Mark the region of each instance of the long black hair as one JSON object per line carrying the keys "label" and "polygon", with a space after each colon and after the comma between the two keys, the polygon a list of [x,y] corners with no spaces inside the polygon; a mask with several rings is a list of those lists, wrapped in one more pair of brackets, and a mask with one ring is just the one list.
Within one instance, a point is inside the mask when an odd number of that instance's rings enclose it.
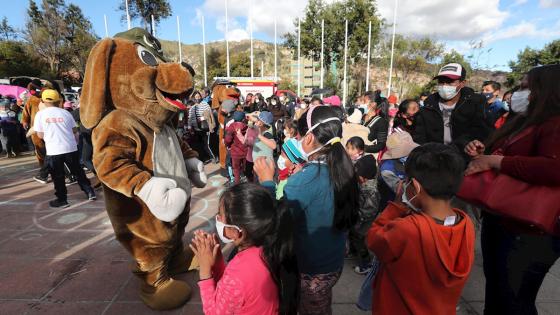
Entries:
{"label": "long black hair", "polygon": [[[350,229],[354,225],[358,218],[359,199],[359,189],[357,177],[355,173],[353,165],[341,142],[337,142],[325,146],[315,154],[325,160],[328,167],[330,180],[334,189],[335,213],[334,211],[333,227],[341,231],[345,231]],[[326,144],[330,140],[335,137],[342,137],[342,126],[340,121],[330,121],[321,124],[311,131],[317,141],[322,145]],[[314,125],[329,118],[338,117],[335,111],[331,108],[327,106],[319,106],[313,109],[311,120],[311,124]],[[298,121],[298,130],[301,136],[306,134],[309,127],[307,124],[306,113]]]}
{"label": "long black hair", "polygon": [[537,125],[554,116],[560,115],[560,63],[553,65],[539,66],[531,69],[528,73],[528,87],[530,91],[530,102],[528,106],[526,114],[520,114],[508,121],[489,138],[486,144],[487,149],[491,150],[494,145],[506,138],[517,134],[526,128]]}
{"label": "long black hair", "polygon": [[297,263],[293,250],[294,221],[291,213],[283,203],[279,203],[265,187],[251,183],[242,183],[231,187],[223,193],[220,199],[220,205],[224,208],[226,223],[238,226],[246,233],[246,237],[249,244],[263,248],[263,258],[278,289],[280,305],[279,314],[296,314],[299,292],[299,274],[297,268]]}

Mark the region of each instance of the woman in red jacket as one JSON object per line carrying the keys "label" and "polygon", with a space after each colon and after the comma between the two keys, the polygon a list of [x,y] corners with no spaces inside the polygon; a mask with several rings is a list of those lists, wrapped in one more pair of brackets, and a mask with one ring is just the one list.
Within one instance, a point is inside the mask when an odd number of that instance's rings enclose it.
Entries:
{"label": "woman in red jacket", "polygon": [[[518,115],[509,121],[492,136],[485,145],[478,141],[473,141],[466,146],[465,150],[473,159],[467,168],[466,175],[492,169],[530,184],[557,187],[560,194],[560,65],[534,67],[528,74],[529,94],[513,95],[511,107],[526,108],[525,112]],[[560,238],[543,234],[519,223],[484,212],[481,235],[484,271],[486,279],[485,307],[484,314],[537,314],[535,303],[536,297],[543,280],[551,267],[560,256]],[[508,140],[516,136],[520,137],[506,146]],[[483,155],[484,151],[502,153],[498,154]]]}

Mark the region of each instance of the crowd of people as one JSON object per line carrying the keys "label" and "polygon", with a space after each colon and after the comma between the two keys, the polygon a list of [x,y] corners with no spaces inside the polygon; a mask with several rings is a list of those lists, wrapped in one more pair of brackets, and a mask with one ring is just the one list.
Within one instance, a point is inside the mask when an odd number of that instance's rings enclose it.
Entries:
{"label": "crowd of people", "polygon": [[[351,106],[343,106],[338,95],[300,99],[286,93],[265,97],[259,93],[225,101],[213,109],[210,88],[194,91],[187,101],[187,109],[178,114],[177,134],[195,149],[205,164],[218,163],[220,138],[227,149],[225,175],[227,188],[220,198],[216,224],[217,234],[197,230],[190,245],[199,262],[201,300],[205,314],[332,314],[332,289],[341,276],[345,259],[355,259],[355,273],[368,275],[371,309],[374,314],[454,314],[474,261],[475,221],[482,220],[481,239],[486,285],[484,314],[537,314],[535,299],[545,276],[560,255],[560,238],[513,219],[498,215],[491,209],[478,210],[456,199],[464,177],[490,170],[515,178],[530,186],[560,187],[560,65],[536,67],[527,73],[516,88],[504,92],[499,82],[487,81],[475,90],[467,85],[467,72],[460,64],[452,63],[442,67],[436,78],[436,91],[398,102],[396,95],[385,96],[381,91],[369,91],[357,97]],[[41,168],[35,179],[40,183],[54,182],[57,199],[50,202],[51,207],[67,207],[66,185],[77,181],[90,201],[97,197],[83,170],[95,172],[91,161],[91,134],[79,124],[79,105],[67,106],[57,90],[34,79],[28,87],[29,94],[20,101],[0,99],[1,146],[9,159],[26,149],[34,150]],[[220,249],[221,244],[231,243],[236,247],[227,264]],[[226,119],[222,125],[217,121],[220,114]],[[532,201],[527,200],[528,212]]]}
{"label": "crowd of people", "polygon": [[[200,117],[213,117],[204,92],[194,98],[188,121],[181,131],[194,146],[197,140],[207,145],[200,152],[209,164],[218,153],[212,146],[213,133],[222,132],[228,152],[226,191],[221,196],[216,224],[218,237],[209,232],[197,231],[191,245],[200,262],[201,296],[205,314],[237,313],[242,314],[332,314],[332,289],[339,279],[345,259],[355,259],[355,273],[369,275],[369,304],[374,314],[454,314],[474,261],[475,223],[482,221],[482,251],[486,281],[485,314],[537,314],[535,299],[545,275],[560,255],[560,240],[556,234],[544,233],[533,226],[495,213],[492,209],[471,207],[456,197],[462,186],[463,178],[487,171],[512,177],[530,186],[560,187],[560,127],[560,65],[533,68],[513,90],[502,92],[499,82],[487,81],[475,90],[467,86],[467,72],[459,63],[443,66],[436,77],[436,92],[397,102],[395,95],[386,98],[380,91],[368,92],[356,98],[354,104],[344,107],[337,96],[296,100],[284,94],[265,99],[262,95],[246,95],[245,100],[222,103],[221,112],[226,118],[223,128],[216,125],[202,136],[188,136],[201,131]],[[220,250],[220,243],[234,243],[235,249],[226,266]],[[528,212],[532,201],[526,200]]]}

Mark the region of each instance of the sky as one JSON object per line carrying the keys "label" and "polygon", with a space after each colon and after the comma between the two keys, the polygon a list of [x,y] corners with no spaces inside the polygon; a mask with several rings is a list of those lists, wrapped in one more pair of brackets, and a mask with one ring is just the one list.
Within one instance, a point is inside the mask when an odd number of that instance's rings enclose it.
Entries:
{"label": "sky", "polygon": [[[526,47],[540,49],[547,43],[560,37],[560,0],[398,0],[396,33],[412,36],[429,36],[444,43],[447,50],[454,49],[467,55],[474,52],[480,68],[509,71],[508,61],[515,60],[518,52]],[[278,38],[280,42],[280,35],[295,29],[293,21],[299,16],[303,16],[307,0],[228,0],[228,39],[233,41],[250,38],[249,16],[253,17],[253,38],[270,42],[274,41],[274,22],[276,18]],[[204,15],[206,42],[225,39],[225,0],[170,0],[173,16],[163,21],[156,28],[156,37],[171,40],[177,40],[177,15],[180,20],[181,40],[185,43],[202,43],[201,17]],[[122,12],[116,10],[123,0],[65,0],[78,5],[93,24],[95,33],[101,37],[105,37],[104,16],[107,15],[109,36],[126,29],[126,21],[121,21]],[[24,28],[29,1],[0,0],[0,4],[9,5],[10,10],[0,13],[8,18],[10,24],[20,29]],[[392,23],[396,0],[376,0],[380,16]],[[483,42],[483,49],[472,51],[472,42]],[[132,20],[132,26],[141,26],[140,20]],[[386,32],[391,33],[390,27]],[[330,2],[337,0],[324,0]]]}

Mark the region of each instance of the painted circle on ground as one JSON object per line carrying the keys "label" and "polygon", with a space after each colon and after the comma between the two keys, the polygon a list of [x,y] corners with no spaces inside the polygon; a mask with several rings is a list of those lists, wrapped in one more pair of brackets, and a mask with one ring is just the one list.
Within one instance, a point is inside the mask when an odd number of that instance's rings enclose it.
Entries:
{"label": "painted circle on ground", "polygon": [[64,225],[67,225],[76,223],[82,221],[87,218],[86,214],[79,212],[75,212],[77,213],[72,213],[66,214],[57,219],[57,223]]}
{"label": "painted circle on ground", "polygon": [[26,241],[36,239],[43,236],[39,233],[29,233],[24,235],[23,235],[18,238],[19,240]]}

